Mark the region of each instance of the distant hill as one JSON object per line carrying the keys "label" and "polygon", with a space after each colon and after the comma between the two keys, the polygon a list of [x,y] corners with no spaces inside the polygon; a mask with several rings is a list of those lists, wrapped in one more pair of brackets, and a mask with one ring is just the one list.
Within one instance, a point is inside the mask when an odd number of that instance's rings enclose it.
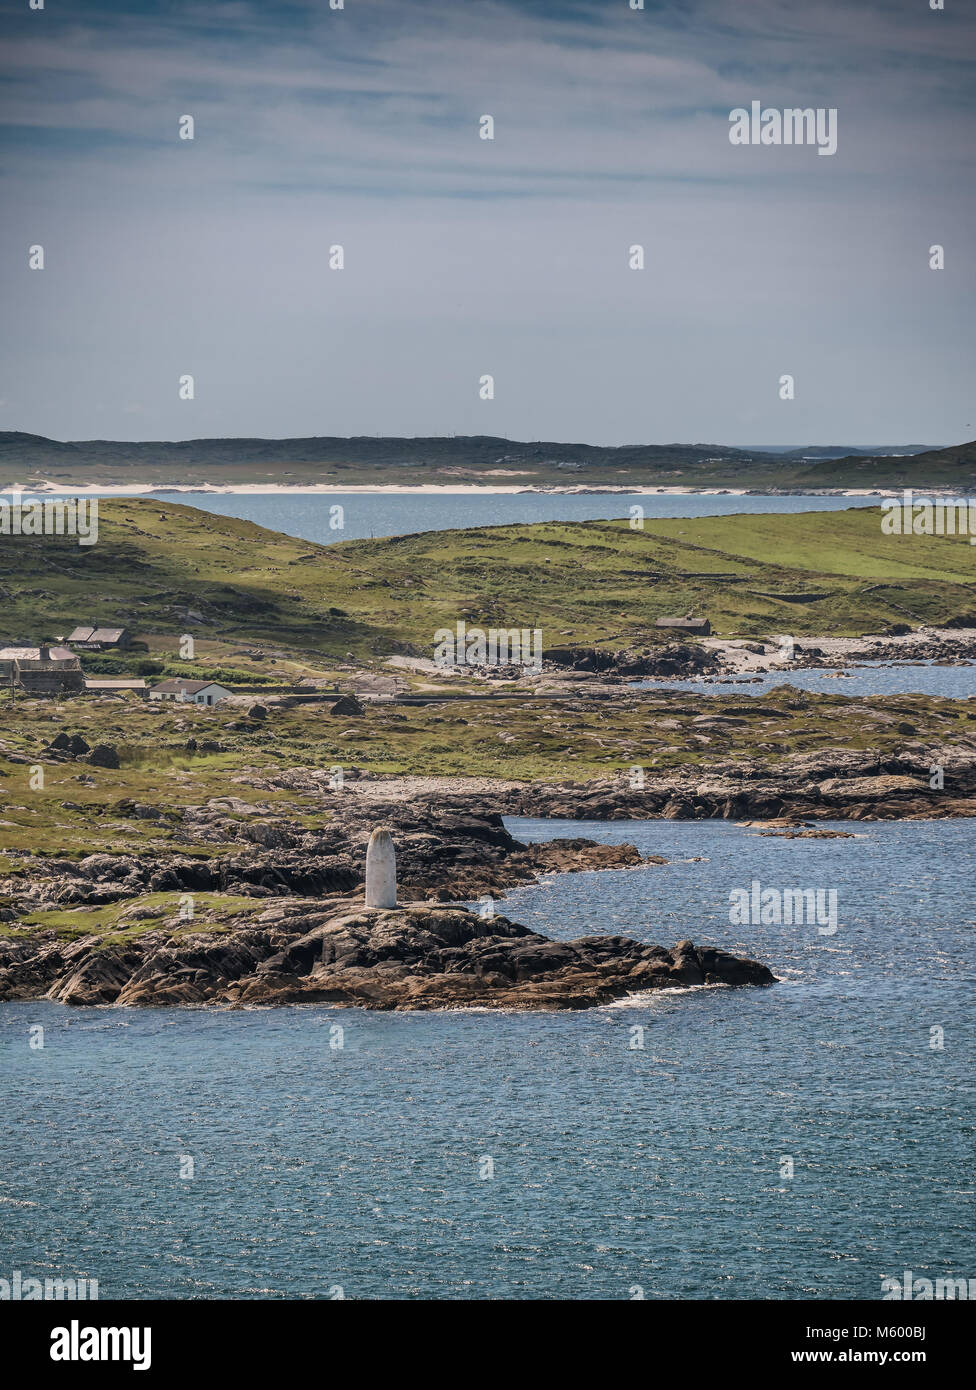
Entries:
{"label": "distant hill", "polygon": [[893,455],[916,455],[930,450],[932,446],[928,445],[916,444],[866,447],[858,447],[838,445],[825,446],[821,445],[799,446],[757,446],[756,452],[774,454],[783,460],[809,461],[839,459],[850,456],[864,456],[885,457]]}
{"label": "distant hill", "polygon": [[753,459],[754,451],[709,444],[682,444],[608,447],[540,441],[524,443],[493,436],[378,437],[226,438],[138,442],[94,440],[64,443],[21,432],[0,433],[0,461],[16,460],[31,466],[42,466],[45,462],[76,461],[80,464],[185,465],[217,466],[228,464],[250,465],[264,463],[338,465],[355,463],[393,467],[439,464],[491,467],[505,462],[605,464],[668,463],[679,461],[690,465],[709,455],[741,461]]}
{"label": "distant hill", "polygon": [[391,483],[404,485],[465,483],[553,486],[703,486],[753,489],[900,485],[906,481],[946,482],[958,477],[960,486],[970,486],[973,443],[901,458],[852,450],[837,458],[835,448],[824,446],[768,451],[702,443],[604,446],[546,441],[519,442],[492,436],[385,437],[227,438],[143,442],[96,440],[62,442],[23,432],[1,432],[0,437],[0,486],[36,484],[47,479],[65,486],[100,484],[246,485],[259,483],[357,485]]}
{"label": "distant hill", "polygon": [[976,440],[961,444],[923,452],[902,458],[883,455],[850,455],[817,463],[797,475],[797,482],[815,487],[936,486],[948,486],[973,491],[976,478]]}

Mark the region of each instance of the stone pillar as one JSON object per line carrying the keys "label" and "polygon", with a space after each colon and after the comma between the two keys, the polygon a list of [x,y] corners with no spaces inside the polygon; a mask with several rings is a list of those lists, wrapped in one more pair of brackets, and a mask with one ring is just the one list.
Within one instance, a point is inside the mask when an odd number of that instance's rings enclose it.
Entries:
{"label": "stone pillar", "polygon": [[367,850],[366,861],[365,904],[367,908],[395,908],[397,904],[396,885],[396,865],[394,844],[391,832],[384,828],[375,828],[371,834]]}

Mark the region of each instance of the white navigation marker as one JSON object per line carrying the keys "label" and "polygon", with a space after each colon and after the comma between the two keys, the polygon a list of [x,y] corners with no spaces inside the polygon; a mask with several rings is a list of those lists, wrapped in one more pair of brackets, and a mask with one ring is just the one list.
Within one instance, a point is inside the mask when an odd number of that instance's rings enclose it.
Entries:
{"label": "white navigation marker", "polygon": [[367,850],[366,861],[365,907],[386,908],[395,908],[397,904],[396,883],[396,863],[394,845],[391,832],[383,827],[372,830]]}

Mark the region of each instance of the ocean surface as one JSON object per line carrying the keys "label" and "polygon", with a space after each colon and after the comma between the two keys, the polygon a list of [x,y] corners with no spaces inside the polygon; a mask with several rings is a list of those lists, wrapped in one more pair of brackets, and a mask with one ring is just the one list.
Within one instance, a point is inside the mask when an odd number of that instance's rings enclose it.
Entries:
{"label": "ocean surface", "polygon": [[[743,513],[820,511],[879,505],[879,498],[824,496],[599,494],[543,494],[529,493],[408,495],[404,494],[280,494],[258,495],[242,493],[203,494],[158,491],[154,497],[248,520],[268,528],[319,543],[447,529],[560,520],[578,521],[629,517],[631,505],[643,506],[645,518],[692,517]],[[335,505],[342,506],[342,529],[334,529],[331,522]]]}
{"label": "ocean surface", "polygon": [[789,685],[798,690],[850,696],[894,695],[912,693],[960,699],[976,698],[976,665],[940,666],[930,662],[912,663],[870,662],[860,666],[847,668],[840,675],[835,669],[803,668],[792,671],[778,671],[756,677],[734,677],[727,680],[644,680],[627,683],[633,689],[668,689],[727,697],[731,694],[762,695],[779,686]]}
{"label": "ocean surface", "polygon": [[[787,841],[727,823],[510,821],[516,834],[533,839],[582,834],[670,856],[668,866],[554,877],[510,894],[501,911],[558,938],[617,932],[669,944],[683,937],[748,953],[770,964],[782,981],[765,989],[704,989],[638,997],[607,1008],[565,1014],[384,1014],[306,1006],[254,1011],[75,1009],[44,1002],[0,1005],[0,1274],[97,1277],[103,1297],[362,1298],[394,1299],[879,1298],[882,1277],[976,1275],[973,1228],[974,822],[855,824],[856,839]],[[812,927],[729,925],[729,891],[761,884],[836,889],[838,930],[829,936]],[[44,1049],[28,1047],[31,1026],[44,1026]]]}

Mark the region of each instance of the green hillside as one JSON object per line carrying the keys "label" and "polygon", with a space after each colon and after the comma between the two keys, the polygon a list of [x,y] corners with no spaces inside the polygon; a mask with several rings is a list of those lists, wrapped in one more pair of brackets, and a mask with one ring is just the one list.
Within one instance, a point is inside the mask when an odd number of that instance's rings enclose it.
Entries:
{"label": "green hillside", "polygon": [[808,486],[815,489],[832,488],[942,487],[963,490],[971,494],[976,486],[976,440],[937,450],[929,450],[909,456],[870,456],[853,455],[824,461],[812,466],[796,469],[791,486]]}
{"label": "green hillside", "polygon": [[636,532],[624,521],[498,526],[319,546],[269,531],[251,523],[156,501],[116,499],[101,502],[98,544],[85,549],[67,537],[0,537],[0,637],[9,642],[61,637],[86,618],[127,625],[139,633],[175,635],[188,630],[223,643],[254,642],[341,658],[348,652],[365,661],[394,652],[430,654],[435,630],[461,620],[486,626],[542,628],[545,647],[577,642],[615,647],[663,640],[653,625],[656,617],[693,611],[708,616],[717,635],[759,635],[770,632],[860,634],[897,622],[940,624],[976,610],[976,550],[963,538],[882,536],[878,510],[658,520]]}

